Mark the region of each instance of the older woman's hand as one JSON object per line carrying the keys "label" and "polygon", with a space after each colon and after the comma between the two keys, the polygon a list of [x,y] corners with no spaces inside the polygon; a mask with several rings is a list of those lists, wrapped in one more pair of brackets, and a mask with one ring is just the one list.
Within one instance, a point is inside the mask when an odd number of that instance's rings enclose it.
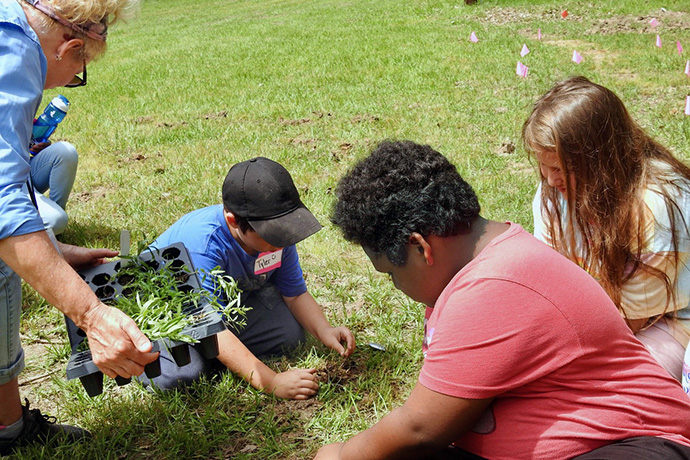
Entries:
{"label": "older woman's hand", "polygon": [[117,256],[120,252],[102,248],[94,249],[60,243],[58,243],[59,248],[62,253],[65,260],[68,263],[76,270],[96,265],[99,265],[107,262],[106,258],[111,258]]}
{"label": "older woman's hand", "polygon": [[116,308],[100,303],[98,306],[91,308],[85,317],[85,325],[84,329],[88,338],[94,364],[105,374],[112,378],[117,375],[127,378],[143,374],[145,365],[157,359],[160,353],[151,353],[152,345],[149,339],[141,332],[132,319]]}
{"label": "older woman's hand", "polygon": [[31,153],[35,155],[36,154],[40,152],[51,144],[51,141],[45,141],[47,142],[36,143],[32,144],[29,149]]}

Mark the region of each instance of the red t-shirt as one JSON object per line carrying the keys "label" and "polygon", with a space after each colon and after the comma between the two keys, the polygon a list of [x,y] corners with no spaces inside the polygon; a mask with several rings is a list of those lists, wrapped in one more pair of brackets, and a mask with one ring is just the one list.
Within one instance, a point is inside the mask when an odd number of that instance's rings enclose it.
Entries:
{"label": "red t-shirt", "polygon": [[418,381],[426,387],[443,394],[469,399],[496,398],[474,429],[455,441],[457,446],[492,460],[511,459],[566,459],[587,452],[616,440],[639,436],[657,436],[690,446],[690,400],[677,382],[666,373],[635,338],[602,288],[584,271],[514,223],[508,230],[496,238],[473,260],[458,273],[444,290],[433,308],[428,309],[424,345],[426,358]]}

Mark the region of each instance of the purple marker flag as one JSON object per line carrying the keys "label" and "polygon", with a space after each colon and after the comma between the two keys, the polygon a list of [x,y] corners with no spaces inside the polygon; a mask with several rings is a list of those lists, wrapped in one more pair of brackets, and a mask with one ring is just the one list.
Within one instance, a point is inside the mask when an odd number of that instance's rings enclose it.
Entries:
{"label": "purple marker flag", "polygon": [[658,24],[658,20],[656,18],[652,18],[649,22],[650,26],[653,28],[655,28]]}
{"label": "purple marker flag", "polygon": [[677,46],[678,54],[681,55],[683,51],[683,48],[680,42],[681,41],[677,41]]}
{"label": "purple marker flag", "polygon": [[520,54],[522,58],[523,57],[529,53],[530,51],[525,43],[523,46]]}
{"label": "purple marker flag", "polygon": [[517,63],[516,70],[516,74],[521,77],[526,78],[528,74],[528,67],[523,64],[519,61]]}
{"label": "purple marker flag", "polygon": [[657,35],[656,38],[656,45],[659,49],[660,47],[661,49],[662,45],[661,39],[659,35]]}
{"label": "purple marker flag", "polygon": [[540,40],[542,39],[542,35],[541,30],[539,27],[537,35],[537,39]]}
{"label": "purple marker flag", "polygon": [[473,31],[470,36],[470,41],[474,43],[477,43],[479,41],[474,31]]}
{"label": "purple marker flag", "polygon": [[581,63],[583,59],[581,55],[575,50],[573,53],[572,60],[574,62],[578,64],[580,64]]}
{"label": "purple marker flag", "polygon": [[690,96],[687,96],[686,100],[685,109],[685,115],[690,115]]}

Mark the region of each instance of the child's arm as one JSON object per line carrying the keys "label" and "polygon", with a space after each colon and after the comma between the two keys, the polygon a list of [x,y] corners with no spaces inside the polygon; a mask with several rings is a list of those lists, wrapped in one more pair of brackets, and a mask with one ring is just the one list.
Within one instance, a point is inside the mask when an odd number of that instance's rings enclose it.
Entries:
{"label": "child's arm", "polygon": [[230,370],[239,375],[254,387],[267,393],[273,393],[276,397],[290,399],[306,399],[316,394],[318,389],[318,385],[315,375],[316,369],[293,369],[280,373],[275,372],[254,356],[238,338],[230,331],[226,330],[218,334],[219,348],[218,359]]}
{"label": "child's arm", "polygon": [[442,450],[455,441],[465,432],[473,427],[493,399],[467,399],[454,397],[435,392],[418,383],[404,405],[391,412],[371,428],[358,434],[345,443],[327,445],[320,449],[314,460],[367,460],[421,458]]}
{"label": "child's arm", "polygon": [[[355,349],[355,338],[351,331],[346,327],[332,327],[322,312],[321,308],[308,291],[302,294],[294,297],[284,297],[284,301],[299,323],[311,334],[328,347],[338,352],[341,356],[346,357],[350,355]],[[342,346],[345,341],[346,347]]]}

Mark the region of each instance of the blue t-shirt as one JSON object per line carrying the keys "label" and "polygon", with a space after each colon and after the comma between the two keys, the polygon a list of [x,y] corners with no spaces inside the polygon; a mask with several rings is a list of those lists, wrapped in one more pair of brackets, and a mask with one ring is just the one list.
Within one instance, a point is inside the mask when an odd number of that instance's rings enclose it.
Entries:
{"label": "blue t-shirt", "polygon": [[28,147],[30,140],[33,119],[40,104],[47,74],[47,62],[38,38],[28,23],[22,7],[14,0],[0,0],[0,216],[0,239],[44,230],[43,223],[26,190],[26,185],[30,172]]}
{"label": "blue t-shirt", "polygon": [[215,292],[214,280],[209,276],[204,277],[204,273],[218,267],[238,282],[238,286],[245,293],[257,290],[269,280],[286,297],[295,297],[307,291],[295,245],[283,248],[281,266],[260,275],[255,274],[255,263],[258,255],[248,255],[233,237],[224,218],[222,205],[215,205],[190,212],[178,220],[151,244],[151,248],[162,248],[181,241],[189,252],[193,263],[203,281],[203,287],[210,292]]}

